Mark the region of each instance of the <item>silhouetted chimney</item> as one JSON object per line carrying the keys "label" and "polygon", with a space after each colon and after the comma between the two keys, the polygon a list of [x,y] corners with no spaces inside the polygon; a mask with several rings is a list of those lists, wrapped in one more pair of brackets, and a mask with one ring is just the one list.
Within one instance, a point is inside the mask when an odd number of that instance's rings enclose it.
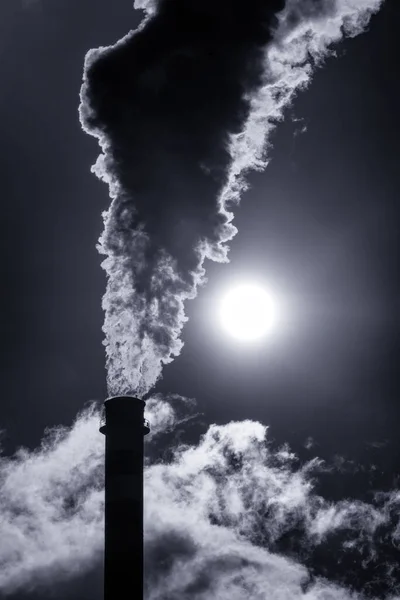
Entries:
{"label": "silhouetted chimney", "polygon": [[115,600],[122,593],[139,599],[143,598],[143,449],[144,436],[150,431],[149,422],[143,418],[145,401],[129,396],[107,398],[104,404],[104,412],[99,432],[105,434],[105,538],[104,561],[104,600]]}

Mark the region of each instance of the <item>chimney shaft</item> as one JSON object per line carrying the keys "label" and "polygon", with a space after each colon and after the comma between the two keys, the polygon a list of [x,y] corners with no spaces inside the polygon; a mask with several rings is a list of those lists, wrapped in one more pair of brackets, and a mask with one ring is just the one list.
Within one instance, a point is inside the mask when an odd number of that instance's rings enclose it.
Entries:
{"label": "chimney shaft", "polygon": [[104,404],[104,417],[99,431],[105,435],[105,538],[104,561],[104,600],[115,600],[116,590],[127,590],[140,600],[143,599],[143,439],[150,429],[143,417],[145,402],[134,397],[122,396],[107,399]]}

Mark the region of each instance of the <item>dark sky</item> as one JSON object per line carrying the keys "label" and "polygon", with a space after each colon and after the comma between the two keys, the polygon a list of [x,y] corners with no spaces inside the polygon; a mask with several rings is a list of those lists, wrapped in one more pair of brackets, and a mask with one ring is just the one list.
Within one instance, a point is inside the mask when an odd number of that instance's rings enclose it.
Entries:
{"label": "dark sky", "polygon": [[[270,164],[264,173],[251,175],[251,190],[245,194],[234,221],[240,231],[231,244],[230,265],[207,263],[209,283],[187,307],[189,320],[183,335],[185,343],[181,356],[166,368],[156,391],[173,392],[197,399],[207,423],[252,418],[270,425],[272,438],[307,454],[302,446],[310,435],[316,442],[311,452],[331,460],[336,453],[364,464],[379,463],[379,486],[390,487],[400,468],[398,433],[400,380],[397,369],[399,356],[399,252],[398,83],[400,8],[395,0],[388,0],[365,34],[341,44],[338,51],[316,75],[309,89],[300,94],[273,136]],[[2,203],[1,226],[1,280],[2,396],[0,417],[5,451],[10,454],[19,445],[37,446],[47,425],[70,424],[86,402],[106,397],[101,304],[105,278],[95,246],[102,227],[101,213],[108,205],[108,189],[89,172],[98,152],[95,141],[83,133],[77,115],[84,55],[90,48],[112,43],[140,22],[129,0],[46,0],[22,6],[20,0],[2,0],[0,11],[0,103]],[[232,282],[252,278],[261,279],[284,299],[286,324],[271,342],[252,347],[237,345],[220,333],[216,318],[219,297]],[[345,496],[358,493],[354,483],[339,475],[330,492]],[[381,449],[370,445],[385,442]]]}

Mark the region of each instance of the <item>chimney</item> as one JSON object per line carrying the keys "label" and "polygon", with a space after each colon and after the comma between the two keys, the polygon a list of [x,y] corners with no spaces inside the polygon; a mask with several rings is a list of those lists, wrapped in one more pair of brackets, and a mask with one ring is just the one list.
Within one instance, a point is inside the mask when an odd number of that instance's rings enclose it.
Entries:
{"label": "chimney", "polygon": [[129,396],[107,398],[104,404],[104,412],[99,431],[105,435],[105,539],[104,562],[104,600],[115,600],[118,590],[123,590],[141,600],[143,596],[143,459],[144,455],[143,438],[150,430],[148,421],[144,419],[145,401]]}

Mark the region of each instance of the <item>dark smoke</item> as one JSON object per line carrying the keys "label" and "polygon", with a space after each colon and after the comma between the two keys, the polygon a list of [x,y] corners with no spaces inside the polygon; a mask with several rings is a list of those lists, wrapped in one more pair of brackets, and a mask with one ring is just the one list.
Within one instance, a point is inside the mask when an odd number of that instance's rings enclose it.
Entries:
{"label": "dark smoke", "polygon": [[181,350],[179,335],[185,321],[183,301],[195,296],[197,286],[204,278],[203,261],[206,254],[224,261],[226,251],[222,245],[232,238],[236,230],[230,223],[231,215],[221,209],[218,200],[227,181],[232,158],[230,151],[231,136],[241,132],[250,112],[250,97],[262,83],[265,49],[277,24],[276,14],[284,5],[284,0],[250,0],[245,7],[237,1],[199,2],[184,0],[170,0],[159,3],[157,14],[113,47],[89,52],[86,59],[85,80],[82,90],[81,120],[86,131],[100,139],[105,153],[96,167],[97,174],[109,182],[113,201],[105,219],[105,230],[100,243],[100,251],[107,256],[104,265],[110,279],[105,299],[107,344],[110,392],[143,394],[154,384],[163,365]]}
{"label": "dark smoke", "polygon": [[109,185],[112,204],[104,216],[105,226],[98,249],[106,256],[103,264],[108,276],[108,285],[104,300],[108,379],[110,394],[131,393],[142,396],[155,384],[165,363],[171,362],[181,349],[180,333],[185,322],[184,301],[195,296],[199,285],[205,281],[204,258],[227,261],[227,243],[236,233],[231,210],[246,186],[244,177],[250,168],[265,168],[268,136],[297,91],[309,84],[314,68],[330,53],[332,44],[343,38],[361,33],[381,4],[381,0],[250,0],[244,3],[234,0],[137,0],[135,6],[147,10],[147,17],[137,31],[131,32],[114,46],[92,50],[87,54],[81,96],[80,117],[85,131],[98,138],[103,152],[92,170]]}

